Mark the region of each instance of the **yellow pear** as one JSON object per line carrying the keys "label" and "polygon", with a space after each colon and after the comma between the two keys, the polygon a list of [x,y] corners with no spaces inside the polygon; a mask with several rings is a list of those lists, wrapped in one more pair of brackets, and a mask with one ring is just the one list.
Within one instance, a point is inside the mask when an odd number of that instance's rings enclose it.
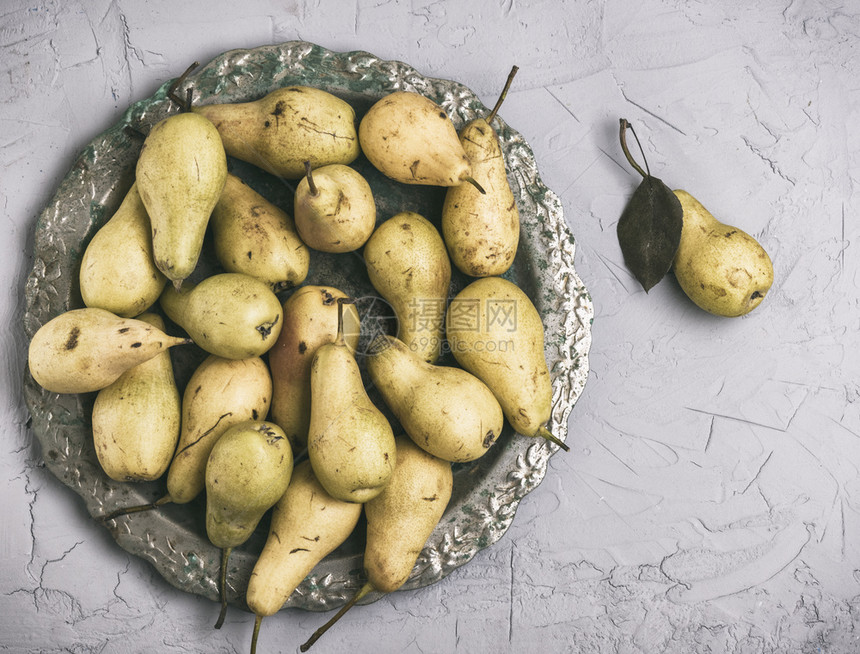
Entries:
{"label": "yellow pear", "polygon": [[475,460],[487,452],[501,434],[504,418],[501,407],[490,389],[479,379],[463,369],[447,366],[439,366],[428,363],[400,341],[390,336],[379,335],[371,346],[372,355],[367,360],[367,370],[371,380],[410,438],[419,446],[436,457],[453,462],[463,462]]}
{"label": "yellow pear", "polygon": [[178,443],[169,465],[166,478],[167,493],[153,503],[120,507],[102,516],[101,520],[108,521],[127,514],[150,510],[170,503],[186,504],[198,497],[205,487],[206,463],[216,442],[228,429],[239,423],[262,420],[266,417],[270,405],[272,389],[271,377],[268,368],[261,358],[257,357],[241,360],[226,359],[210,354],[194,371],[185,388],[181,404],[181,424]]}
{"label": "yellow pear", "polygon": [[182,113],[167,117],[152,127],[144,142],[136,167],[137,188],[151,221],[153,255],[156,266],[178,287],[194,270],[198,261],[210,216],[223,190],[227,173],[226,155],[218,132],[210,121],[194,113]]}
{"label": "yellow pear", "polygon": [[221,273],[208,277],[196,285],[188,284],[179,290],[167,285],[160,299],[160,304],[168,317],[185,330],[196,344],[208,353],[230,359],[244,359],[264,354],[273,346],[279,335],[282,327],[282,307],[280,301],[268,285],[258,279],[242,273]]}
{"label": "yellow pear", "polygon": [[676,190],[675,194],[681,202],[683,217],[680,243],[672,265],[675,276],[681,287],[694,303],[706,311],[720,316],[735,317],[747,314],[761,303],[773,284],[773,267],[769,255],[753,237],[738,228],[721,223],[698,201],[686,191]]}
{"label": "yellow pear", "polygon": [[314,357],[311,370],[311,407],[308,440],[308,455],[317,478],[330,495],[341,500],[363,503],[380,493],[388,482],[395,465],[395,448],[393,432],[387,419],[374,405],[366,393],[359,368],[352,351],[344,341],[342,312],[341,308],[336,341],[319,347]]}
{"label": "yellow pear", "polygon": [[[92,428],[95,451],[101,467],[110,478],[119,481],[152,481],[161,477],[167,469],[174,454],[180,431],[180,396],[175,382],[173,368],[169,352],[165,349],[152,358],[136,365],[125,372],[114,382],[97,393],[92,412]],[[165,325],[158,314],[147,313],[137,318],[163,330]]]}
{"label": "yellow pear", "polygon": [[298,232],[303,240],[309,247],[323,252],[340,253],[353,251],[364,245],[374,229],[376,221],[376,208],[371,188],[363,176],[353,168],[342,164],[332,164],[312,170],[309,165],[306,176],[297,185],[294,201],[294,213]]}
{"label": "yellow pear", "polygon": [[498,276],[507,271],[513,262],[518,247],[520,226],[518,208],[507,177],[504,157],[497,133],[491,125],[516,71],[514,66],[496,105],[487,117],[474,119],[465,125],[459,133],[459,138],[472,168],[472,176],[484,192],[469,184],[454,185],[447,190],[442,212],[441,230],[453,264],[465,274],[476,277]]}
{"label": "yellow pear", "polygon": [[[333,287],[309,285],[295,290],[283,305],[283,326],[277,341],[268,354],[273,383],[271,419],[284,430],[297,454],[306,446],[310,420],[311,398],[310,376],[313,359],[319,347],[326,343],[332,343],[337,339],[338,317],[338,298],[347,298],[343,292]],[[360,330],[360,319],[354,304],[343,305],[344,340],[348,348],[354,352],[358,342]]]}
{"label": "yellow pear", "polygon": [[48,391],[58,393],[81,393],[100,390],[114,382],[125,371],[176,345],[191,343],[189,339],[170,336],[149,323],[139,320],[119,317],[107,310],[96,308],[82,308],[65,312],[45,323],[34,335],[29,345],[28,356],[29,370],[35,381]]}
{"label": "yellow pear", "polygon": [[352,533],[360,517],[362,504],[338,500],[329,495],[316,478],[309,461],[305,460],[296,466],[286,492],[273,508],[268,538],[252,571],[246,594],[247,607],[256,615],[251,651],[255,653],[261,620],[278,612],[298,586],[322,559],[342,544]]}
{"label": "yellow pear", "polygon": [[444,319],[451,277],[451,264],[442,238],[432,223],[415,212],[402,212],[388,219],[378,227],[366,244],[363,254],[371,283],[384,299],[391,305],[398,320],[398,338],[431,364],[439,358],[444,334]]}
{"label": "yellow pear", "polygon": [[292,218],[284,211],[259,194],[238,177],[228,173],[224,189],[211,217],[213,239],[216,258],[227,272],[247,274],[264,282],[277,292],[299,285],[307,276],[310,260],[309,250],[298,235]]}
{"label": "yellow pear", "polygon": [[451,497],[453,486],[453,477],[450,463],[434,457],[417,446],[407,438],[399,437],[397,441],[397,465],[390,481],[384,491],[365,504],[365,513],[367,520],[367,533],[364,557],[364,566],[367,582],[340,611],[299,648],[302,652],[306,651],[348,610],[358,601],[371,592],[389,593],[398,590],[408,579],[428,539],[441,519]]}
{"label": "yellow pear", "polygon": [[220,628],[226,613],[226,575],[228,560],[232,549],[244,543],[251,535],[266,512],[282,497],[288,486],[293,468],[292,450],[282,430],[272,423],[252,420],[234,425],[223,434],[212,448],[206,465],[206,532],[211,543],[222,550],[220,583],[221,611],[215,627]]}
{"label": "yellow pear", "polygon": [[455,186],[469,180],[472,174],[471,165],[458,138],[456,129],[444,109],[428,98],[415,92],[397,91],[385,96],[372,105],[361,121],[358,132],[362,150],[373,165],[385,175],[401,183],[440,186]]}
{"label": "yellow pear", "polygon": [[157,268],[153,260],[151,227],[148,215],[137,190],[137,185],[133,184],[115,213],[95,234],[87,246],[82,259],[79,277],[81,295],[86,306],[105,309],[119,316],[128,318],[140,315],[156,302],[163,289],[167,279]]}
{"label": "yellow pear", "polygon": [[191,110],[207,118],[217,127],[228,155],[257,166],[273,174],[289,179],[298,179],[305,174],[304,162],[309,160],[314,168],[333,163],[349,164],[361,153],[355,126],[355,112],[348,103],[334,95],[320,89],[304,86],[289,86],[274,90],[262,98],[250,102],[196,106]]}
{"label": "yellow pear", "polygon": [[508,421],[518,433],[531,437],[540,436],[548,439],[564,449],[568,449],[566,445],[550,433],[544,424],[551,418],[552,389],[550,376],[544,353],[544,329],[540,315],[528,296],[515,284],[500,277],[486,277],[472,282],[452,299],[446,317],[447,338],[452,352],[460,365],[483,381],[497,398]]}

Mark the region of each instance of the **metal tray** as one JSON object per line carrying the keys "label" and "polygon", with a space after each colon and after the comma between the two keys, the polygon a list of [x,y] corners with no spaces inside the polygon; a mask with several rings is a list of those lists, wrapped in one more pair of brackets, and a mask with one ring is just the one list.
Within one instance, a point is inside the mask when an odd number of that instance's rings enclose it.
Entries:
{"label": "metal tray", "polygon": [[[505,276],[525,290],[541,313],[546,328],[545,351],[553,381],[552,432],[564,440],[570,411],[587,379],[593,309],[590,298],[573,265],[575,241],[563,219],[560,199],[540,181],[533,153],[523,138],[499,118],[496,124],[522,222],[520,247],[514,264]],[[169,81],[151,97],[131,105],[118,123],[87,145],[38,219],[35,227],[34,264],[27,281],[24,326],[29,339],[50,318],[82,304],[77,282],[81,256],[91,236],[113,214],[131,184],[143,134],[160,119],[178,110],[167,97]],[[296,41],[252,49],[228,51],[192,74],[178,91],[182,98],[191,86],[196,104],[255,100],[279,86],[304,85],[320,87],[352,103],[359,119],[375,100],[394,90],[417,90],[445,108],[458,130],[467,121],[489,112],[471,90],[456,82],[425,77],[403,62],[381,60],[366,52],[335,53],[310,43]],[[413,589],[435,583],[497,541],[510,525],[520,501],[542,481],[555,445],[514,434],[508,426],[496,445],[477,462],[455,465],[455,489],[445,515],[433,533],[404,588]],[[53,474],[82,498],[90,514],[97,517],[119,507],[150,502],[165,494],[163,482],[131,484],[112,481],[101,471],[93,447],[89,418],[95,394],[62,395],[46,392],[26,373],[23,391],[32,416],[32,429],[42,448],[44,461]],[[105,523],[120,547],[150,562],[171,585],[217,601],[220,552],[207,541],[204,520],[204,499],[130,515]],[[319,611],[344,605],[361,585],[363,535],[361,522],[352,538],[318,565],[284,606]],[[359,254],[326,255],[314,251],[307,283],[331,284],[361,300],[363,327],[385,323]],[[380,222],[401,210],[418,211],[438,226],[445,189],[399,185],[378,174],[362,156],[354,164],[368,179],[375,194]],[[264,518],[253,537],[232,553],[227,578],[229,603],[245,609],[244,590],[266,535],[268,516]],[[293,184],[231,159],[231,170],[272,201],[291,213]],[[204,355],[195,345],[171,349],[180,390]],[[208,241],[196,275],[205,275],[218,268]],[[471,280],[454,271],[451,296]],[[363,603],[379,599],[373,593]],[[456,364],[450,356],[442,363]]]}

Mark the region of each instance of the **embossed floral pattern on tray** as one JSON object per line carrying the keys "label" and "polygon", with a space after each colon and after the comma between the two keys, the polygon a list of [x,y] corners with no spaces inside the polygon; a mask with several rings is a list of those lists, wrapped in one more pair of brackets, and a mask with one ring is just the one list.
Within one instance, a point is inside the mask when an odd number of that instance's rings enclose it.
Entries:
{"label": "embossed floral pattern on tray", "polygon": [[[591,300],[574,267],[575,241],[563,219],[560,199],[541,182],[532,150],[520,135],[498,117],[496,124],[522,222],[520,249],[514,264],[506,276],[526,290],[542,315],[546,329],[545,352],[553,380],[553,406],[550,430],[564,440],[568,417],[587,380],[593,311]],[[121,120],[85,148],[39,217],[35,230],[33,267],[26,286],[25,330],[30,338],[40,326],[59,313],[81,305],[76,279],[84,247],[95,231],[111,216],[132,182],[142,137],[154,123],[177,110],[167,97],[168,82],[151,97],[130,106]],[[278,87],[295,84],[321,87],[351,102],[360,117],[378,97],[395,90],[412,90],[426,95],[444,107],[457,127],[489,111],[471,91],[457,82],[426,77],[404,62],[384,61],[366,52],[336,53],[304,41],[226,52],[190,76],[180,93],[191,87],[196,103],[251,101]],[[404,588],[415,588],[435,583],[497,541],[509,527],[520,501],[541,483],[555,446],[511,433],[509,426],[494,448],[477,462],[455,465],[455,491],[443,519],[433,533]],[[165,492],[160,483],[128,484],[111,481],[100,469],[93,448],[89,417],[94,395],[58,395],[42,390],[27,374],[24,385],[34,430],[48,468],[83,499],[91,515],[97,516],[121,506],[151,502]],[[216,600],[220,554],[206,539],[201,500],[190,504],[134,514],[106,523],[117,543],[128,552],[149,561],[168,582],[182,590]],[[356,534],[310,574],[284,606],[325,611],[344,604],[361,585],[361,534]],[[407,207],[420,212],[437,224],[443,190],[426,188],[403,188],[375,173],[366,162],[360,169],[372,184],[381,220]],[[359,256],[319,255],[306,283],[330,283],[355,296],[373,296]],[[265,519],[253,538],[233,553],[227,577],[229,602],[244,607],[244,589],[265,535]],[[232,169],[277,204],[290,208],[291,186],[239,162],[231,162]],[[198,358],[176,354],[177,379],[187,378]],[[452,295],[470,281],[465,276],[454,274]]]}

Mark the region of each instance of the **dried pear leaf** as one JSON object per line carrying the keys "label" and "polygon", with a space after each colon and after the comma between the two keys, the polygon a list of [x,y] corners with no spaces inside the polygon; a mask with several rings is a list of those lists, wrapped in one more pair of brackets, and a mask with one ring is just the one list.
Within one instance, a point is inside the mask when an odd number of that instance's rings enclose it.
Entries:
{"label": "dried pear leaf", "polygon": [[637,188],[621,216],[617,226],[617,234],[626,265],[647,292],[663,278],[670,268],[680,242],[683,212],[680,202],[673,192],[659,179],[647,174]]}

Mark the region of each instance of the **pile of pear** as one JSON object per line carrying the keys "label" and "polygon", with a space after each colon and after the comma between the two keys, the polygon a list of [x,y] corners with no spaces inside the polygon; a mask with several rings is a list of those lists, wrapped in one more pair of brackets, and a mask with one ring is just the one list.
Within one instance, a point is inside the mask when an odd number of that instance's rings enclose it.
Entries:
{"label": "pile of pear", "polygon": [[[93,449],[106,476],[123,483],[163,481],[164,495],[148,505],[117,507],[101,519],[116,520],[165,505],[204,501],[207,538],[221,552],[219,585],[222,624],[228,597],[227,556],[246,542],[269,513],[269,533],[245,591],[246,604],[256,617],[251,649],[255,651],[261,620],[280,610],[314,567],[355,532],[362,510],[366,515],[365,583],[348,607],[371,592],[389,593],[403,586],[452,497],[452,464],[476,461],[497,444],[507,421],[518,434],[568,447],[547,430],[553,400],[541,318],[528,295],[504,277],[518,252],[519,218],[493,120],[497,109],[457,130],[445,110],[424,95],[399,90],[383,97],[359,120],[348,102],[321,89],[291,85],[248,103],[189,105],[154,124],[144,139],[132,184],[113,215],[93,235],[82,255],[79,278],[82,304],[47,321],[30,340],[29,369],[35,381],[50,393],[95,393],[92,415]],[[313,252],[361,255],[369,282],[397,317],[397,333],[375,335],[360,367],[361,318],[353,298],[322,280],[307,281]],[[446,196],[441,215],[428,218],[407,209],[378,220],[373,190],[354,165],[360,154],[395,183],[443,187]],[[251,164],[294,185],[292,207],[278,206],[227,169],[230,158]],[[178,385],[171,348],[200,348],[202,356],[183,388]],[[201,255],[207,234],[213,239],[216,272],[202,272]],[[450,298],[453,267],[473,280]],[[513,307],[516,315],[500,321],[495,306]],[[374,387],[385,406],[376,406],[367,389]],[[458,365],[439,363],[447,350]]]}

